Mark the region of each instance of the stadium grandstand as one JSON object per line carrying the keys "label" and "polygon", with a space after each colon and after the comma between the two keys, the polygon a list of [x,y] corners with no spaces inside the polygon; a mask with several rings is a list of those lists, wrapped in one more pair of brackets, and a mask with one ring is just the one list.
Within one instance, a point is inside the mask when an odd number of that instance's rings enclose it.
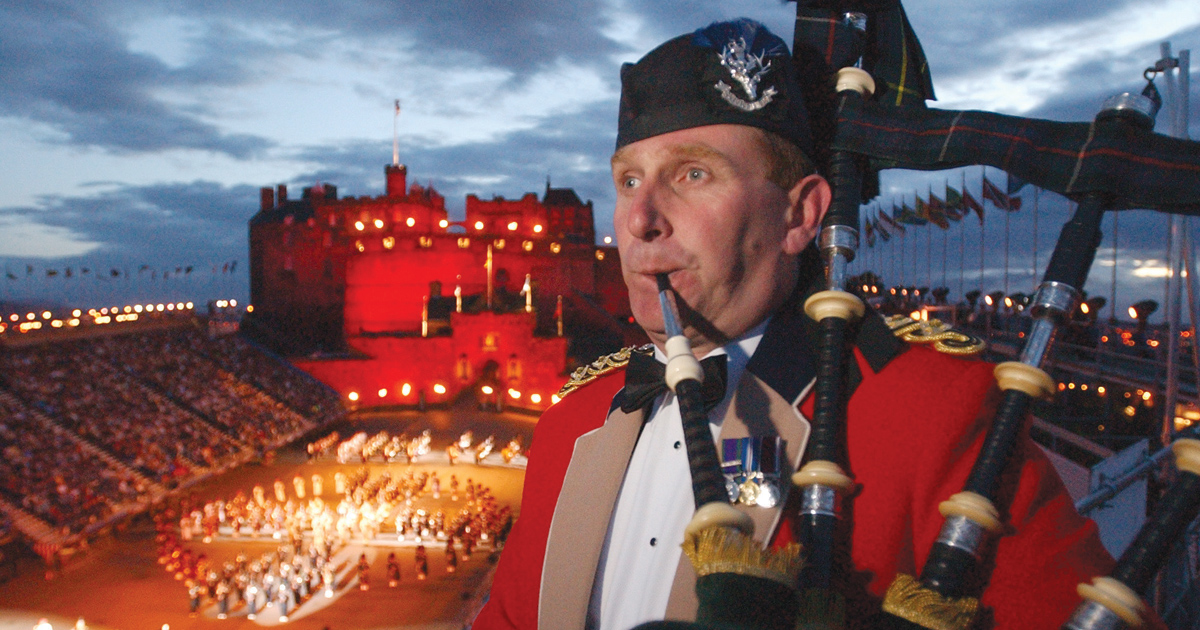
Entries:
{"label": "stadium grandstand", "polygon": [[25,539],[47,561],[117,520],[145,510],[175,491],[236,465],[262,457],[274,449],[342,418],[343,410],[337,393],[277,356],[237,334],[222,334],[201,317],[186,317],[164,326],[98,330],[95,334],[45,335],[32,342],[0,344],[0,533]]}

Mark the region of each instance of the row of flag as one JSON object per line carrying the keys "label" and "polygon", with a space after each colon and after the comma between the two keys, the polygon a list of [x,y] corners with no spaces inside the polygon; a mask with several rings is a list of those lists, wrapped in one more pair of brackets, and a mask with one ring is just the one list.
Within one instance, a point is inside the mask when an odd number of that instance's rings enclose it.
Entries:
{"label": "row of flag", "polygon": [[[910,207],[905,200],[899,207],[894,202],[890,213],[882,208],[876,208],[874,212],[869,210],[864,222],[867,245],[874,248],[877,236],[885,242],[889,241],[893,235],[906,233],[905,225],[922,226],[932,223],[945,231],[950,228],[950,221],[959,222],[971,212],[975,212],[981,225],[984,219],[984,206],[964,187],[962,192],[946,183],[944,197],[939,197],[930,191],[927,199],[922,199],[920,195],[916,196],[914,207]],[[1020,211],[1022,204],[1021,198],[1003,190],[984,176],[982,180],[981,199],[992,202],[995,207],[1008,212]]]}
{"label": "row of flag", "polygon": [[[122,278],[143,277],[148,272],[151,280],[188,277],[198,270],[195,265],[178,266],[173,269],[160,269],[144,264],[138,268],[136,275],[126,268],[110,267],[107,271],[103,269],[94,269],[88,266],[55,268],[46,268],[41,270],[46,278],[94,277],[98,279],[107,278]],[[43,276],[33,265],[26,264],[23,275],[5,266],[5,276],[11,281]],[[238,260],[215,264],[212,268],[212,275],[222,275],[236,272]]]}

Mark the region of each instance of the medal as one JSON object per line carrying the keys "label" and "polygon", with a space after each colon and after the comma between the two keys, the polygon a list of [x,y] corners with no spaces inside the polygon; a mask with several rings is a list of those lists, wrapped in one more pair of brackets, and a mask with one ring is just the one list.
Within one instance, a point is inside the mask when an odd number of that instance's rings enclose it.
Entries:
{"label": "medal", "polygon": [[783,449],[783,440],[777,436],[723,439],[722,444],[722,469],[729,500],[733,503],[770,509],[777,507],[782,501],[784,494],[779,480]]}

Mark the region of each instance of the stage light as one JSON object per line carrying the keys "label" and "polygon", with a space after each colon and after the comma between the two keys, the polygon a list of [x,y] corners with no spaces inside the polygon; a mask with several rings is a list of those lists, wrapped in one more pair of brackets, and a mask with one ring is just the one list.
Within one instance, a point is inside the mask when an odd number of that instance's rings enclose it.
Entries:
{"label": "stage light", "polygon": [[612,242],[612,237],[610,236],[605,236],[603,240],[604,244],[611,244]]}
{"label": "stage light", "polygon": [[43,311],[42,314],[42,318],[47,320],[51,318],[53,314],[49,311]]}
{"label": "stage light", "polygon": [[374,222],[374,226],[378,229],[382,229],[384,226],[384,222],[380,219],[375,219]]}
{"label": "stage light", "polygon": [[186,308],[189,309],[189,310],[194,308],[194,306],[193,302],[190,301],[186,303]]}
{"label": "stage light", "polygon": [[108,310],[106,307],[104,308],[102,308],[100,312],[101,315],[107,315],[109,311]]}
{"label": "stage light", "polygon": [[348,394],[348,399],[351,401],[358,401],[359,399],[359,394],[353,391]]}
{"label": "stage light", "polygon": [[73,318],[74,317],[80,317],[82,313],[80,309],[74,309],[72,313]]}
{"label": "stage light", "polygon": [[10,316],[10,321],[15,322],[19,321],[19,316],[15,313]]}
{"label": "stage light", "polygon": [[379,399],[380,398],[385,398],[388,392],[386,388],[382,388],[377,391]]}
{"label": "stage light", "polygon": [[175,307],[176,306],[172,303],[168,303],[166,306],[168,311],[174,311]]}
{"label": "stage light", "polygon": [[254,310],[254,306],[252,305],[247,305],[246,310],[248,313],[252,313]]}
{"label": "stage light", "polygon": [[409,383],[404,383],[401,388],[401,392],[403,396],[407,396],[411,394],[412,388]]}
{"label": "stage light", "polygon": [[448,220],[444,219],[443,219],[439,221],[439,227],[444,228],[448,228],[449,224]]}
{"label": "stage light", "polygon": [[359,231],[363,231],[365,228],[365,224],[361,221],[356,221],[354,225],[355,225],[355,228]]}
{"label": "stage light", "polygon": [[60,328],[63,326],[63,322],[60,320],[55,319],[51,321],[51,326],[54,328]]}
{"label": "stage light", "polygon": [[1106,388],[1103,386],[1098,386],[1097,389],[1097,393],[1101,395],[1105,395],[1106,393]]}
{"label": "stage light", "polygon": [[510,388],[507,393],[514,399],[520,399],[522,393],[514,389]]}
{"label": "stage light", "polygon": [[27,314],[27,319],[32,321],[36,319],[36,314],[32,312],[31,312]]}
{"label": "stage light", "polygon": [[603,261],[605,257],[605,252],[602,250],[597,249],[595,253],[595,256],[598,261]]}
{"label": "stage light", "polygon": [[528,252],[532,250],[533,246],[533,242],[531,241],[527,240],[522,243],[522,247],[524,251]]}
{"label": "stage light", "polygon": [[[124,313],[131,313],[133,310],[132,306],[126,305],[123,310]],[[110,312],[114,312],[115,313],[117,309],[116,310],[115,308],[110,310]]]}
{"label": "stage light", "polygon": [[476,221],[474,225],[475,229],[478,230],[482,230],[484,227],[484,223],[481,221]]}
{"label": "stage light", "polygon": [[231,307],[235,307],[237,306],[237,302],[236,299],[231,299],[230,301],[229,299],[229,304]]}
{"label": "stage light", "polygon": [[557,254],[561,251],[561,245],[556,242],[550,244],[550,249],[552,253]]}
{"label": "stage light", "polygon": [[485,395],[491,395],[494,393],[494,389],[489,385],[485,385],[481,387],[481,392]]}
{"label": "stage light", "polygon": [[390,250],[394,248],[395,242],[395,238],[391,236],[386,236],[382,241],[383,246],[386,250]]}
{"label": "stage light", "polygon": [[434,392],[438,394],[445,394],[447,390],[443,384],[438,383],[433,386]]}
{"label": "stage light", "polygon": [[415,226],[416,220],[412,217],[408,217],[406,221],[406,225],[411,228]]}
{"label": "stage light", "polygon": [[[137,313],[141,313],[143,311],[143,307],[139,304],[140,305],[134,305],[134,306],[133,310]],[[220,304],[218,301],[217,305],[220,306]]]}
{"label": "stage light", "polygon": [[532,230],[536,233],[541,233],[543,230],[543,226],[539,224],[536,224]]}
{"label": "stage light", "polygon": [[517,229],[518,225],[519,224],[515,221],[511,221],[513,222],[508,223],[507,227],[509,231],[514,231]]}
{"label": "stage light", "polygon": [[156,306],[156,310],[160,312],[164,311],[165,307],[165,305],[160,303]]}
{"label": "stage light", "polygon": [[540,403],[542,399],[540,395],[536,393],[530,395],[530,399],[534,404],[538,404]]}

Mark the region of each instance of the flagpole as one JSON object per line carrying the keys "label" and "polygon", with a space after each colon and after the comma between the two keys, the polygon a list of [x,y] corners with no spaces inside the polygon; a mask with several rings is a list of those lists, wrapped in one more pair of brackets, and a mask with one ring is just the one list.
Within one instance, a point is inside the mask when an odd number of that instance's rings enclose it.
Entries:
{"label": "flagpole", "polygon": [[1035,185],[1034,190],[1033,237],[1033,254],[1032,277],[1033,288],[1031,292],[1036,292],[1038,281],[1038,272],[1039,268],[1038,259],[1038,223],[1040,188]]}
{"label": "flagpole", "polygon": [[[981,219],[980,224],[980,261],[979,290],[981,295],[985,292],[984,285],[985,257],[984,249],[985,241],[986,224],[985,219]],[[986,177],[986,165],[981,169],[981,190],[983,181]],[[987,199],[981,195],[980,203],[986,205]]]}
{"label": "flagpole", "polygon": [[[965,225],[964,231],[960,233],[960,299],[965,299],[965,270]],[[962,189],[965,195],[966,193],[965,168],[960,172],[962,183]]]}
{"label": "flagpole", "polygon": [[1004,293],[1006,297],[1009,295],[1009,267],[1010,245],[1010,225],[1011,209],[1006,209],[1004,214],[1005,218],[1004,259]]}
{"label": "flagpole", "polygon": [[1118,220],[1120,215],[1119,211],[1111,213],[1113,218],[1112,239],[1112,261],[1113,259],[1110,308],[1110,324],[1116,324],[1117,303],[1116,299],[1117,291],[1118,231]]}
{"label": "flagpole", "polygon": [[[942,277],[942,281],[941,286],[948,289],[947,271],[948,249],[948,230],[943,230],[943,254]],[[948,180],[944,182],[944,188],[948,186]],[[961,198],[960,200],[960,206],[961,204]]]}
{"label": "flagpole", "polygon": [[[927,255],[926,259],[927,265],[927,285],[932,285],[932,228],[927,226]],[[932,201],[932,186],[930,182],[928,185],[929,200]]]}

